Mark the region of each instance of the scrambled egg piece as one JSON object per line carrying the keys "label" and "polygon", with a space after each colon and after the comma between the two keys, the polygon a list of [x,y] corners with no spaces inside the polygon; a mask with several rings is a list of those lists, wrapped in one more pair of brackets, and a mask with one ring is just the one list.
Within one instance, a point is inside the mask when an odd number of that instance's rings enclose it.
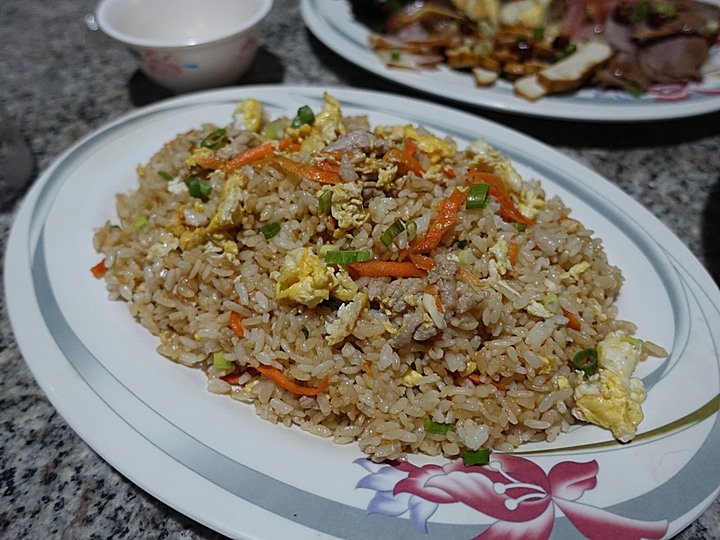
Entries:
{"label": "scrambled egg piece", "polygon": [[499,18],[502,23],[508,25],[522,25],[530,28],[534,28],[544,26],[545,22],[545,16],[549,2],[549,0],[518,0],[505,3],[500,9],[500,13]]}
{"label": "scrambled egg piece", "polygon": [[490,146],[483,140],[478,140],[469,144],[466,149],[466,153],[471,157],[474,162],[485,165],[491,168],[493,173],[502,180],[509,193],[517,194],[522,192],[523,182],[521,177],[512,164],[509,158],[505,156]]}
{"label": "scrambled egg piece", "polygon": [[628,337],[620,330],[609,334],[597,345],[598,359],[598,372],[588,380],[583,380],[574,388],[575,406],[572,411],[575,417],[581,420],[590,422],[610,430],[620,442],[629,442],[635,435],[637,427],[644,417],[641,406],[646,397],[644,386],[641,380],[632,376],[641,356],[642,342]]}
{"label": "scrambled egg piece", "polygon": [[489,262],[489,271],[491,279],[496,279],[505,274],[512,266],[508,257],[508,245],[506,241],[501,239],[488,250],[495,258]]}
{"label": "scrambled egg piece", "polygon": [[323,95],[325,102],[320,112],[315,115],[315,121],[311,126],[305,125],[299,129],[298,134],[307,136],[301,144],[301,150],[309,153],[313,153],[334,141],[341,135],[346,134],[346,129],[342,119],[341,104],[327,92]]}
{"label": "scrambled egg piece", "polygon": [[[360,226],[368,220],[369,214],[363,206],[362,189],[362,183],[348,182],[333,185],[328,188],[332,193],[331,216],[337,220],[337,228],[334,233],[334,237],[338,238],[344,235],[346,231]],[[320,196],[323,190],[317,194]]]}
{"label": "scrambled egg piece", "polygon": [[573,280],[577,280],[579,276],[583,273],[590,267],[590,263],[586,261],[583,261],[572,266],[568,271],[563,273],[559,275],[560,279],[567,279],[572,278]]}
{"label": "scrambled egg piece", "polygon": [[422,379],[423,375],[415,370],[409,369],[403,377],[402,384],[407,387],[411,387],[417,385],[420,379]]}
{"label": "scrambled egg piece", "polygon": [[248,130],[256,133],[260,131],[264,117],[264,109],[262,103],[252,98],[248,98],[239,103],[233,116],[235,123],[235,127],[239,129],[243,127]]}
{"label": "scrambled egg piece", "polygon": [[242,204],[243,190],[248,180],[246,175],[239,171],[230,176],[224,184],[218,208],[208,227],[208,232],[217,232],[239,224],[242,214]]}
{"label": "scrambled egg piece", "polygon": [[367,295],[363,293],[358,295],[355,299],[350,302],[344,304],[339,307],[336,318],[326,323],[325,328],[327,335],[327,344],[334,345],[340,342],[351,334],[362,312],[367,307],[368,301]]}
{"label": "scrambled egg piece", "polygon": [[205,158],[205,159],[213,157],[215,153],[212,149],[204,147],[200,147],[195,149],[189,157],[185,160],[185,164],[189,167],[195,166],[199,164],[198,162]]}
{"label": "scrambled egg piece", "polygon": [[159,234],[158,241],[148,248],[147,259],[160,258],[164,257],[169,253],[179,247],[179,239],[169,232],[163,231]]}
{"label": "scrambled egg piece", "polygon": [[402,142],[409,137],[414,140],[419,151],[429,156],[431,164],[437,164],[444,158],[452,158],[456,152],[456,146],[454,142],[442,139],[434,135],[419,133],[415,127],[411,125],[395,125],[391,126],[379,126],[375,128],[375,135],[393,142],[398,143]]}
{"label": "scrambled egg piece", "polygon": [[310,249],[301,247],[289,251],[281,268],[274,276],[276,283],[275,291],[277,299],[289,299],[314,309],[321,301],[329,299],[331,293],[340,300],[347,301],[353,299],[357,293],[357,287],[349,276],[340,274],[336,275],[335,271]]}

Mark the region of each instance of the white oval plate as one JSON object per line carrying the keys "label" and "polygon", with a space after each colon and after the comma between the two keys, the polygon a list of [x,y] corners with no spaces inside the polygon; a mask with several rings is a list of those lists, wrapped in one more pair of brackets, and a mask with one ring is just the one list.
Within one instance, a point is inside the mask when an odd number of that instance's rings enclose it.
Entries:
{"label": "white oval plate", "polygon": [[[301,12],[307,26],[320,41],[347,60],[376,75],[421,92],[475,107],[483,107],[504,112],[559,119],[605,122],[612,121],[646,121],[686,117],[720,110],[720,46],[715,46],[705,67],[705,79],[701,84],[679,85],[658,85],[640,98],[635,98],[622,91],[608,91],[586,88],[570,95],[550,96],[534,102],[520,98],[513,93],[512,84],[502,80],[488,88],[478,88],[471,75],[442,66],[435,70],[413,71],[387,68],[368,46],[369,29],[355,20],[347,0],[302,0]],[[708,3],[720,4],[719,0],[709,0]]]}
{"label": "white oval plate", "polygon": [[635,441],[621,447],[605,431],[592,426],[576,426],[552,444],[535,444],[512,456],[494,455],[490,467],[470,469],[444,459],[411,455],[410,463],[399,467],[368,463],[355,445],[340,446],[300,431],[260,421],[249,406],[205,392],[205,374],[173,363],[155,353],[156,339],[130,317],[125,303],[108,301],[103,281],[94,279],[89,270],[100,258],[91,245],[94,228],[114,217],[115,194],[136,187],[135,168],[175,135],[206,122],[227,123],[237,102],[249,96],[263,101],[271,114],[293,114],[302,105],[321,107],[322,88],[253,86],[188,95],[138,110],[89,135],[64,153],[38,180],[21,207],[11,233],[6,257],[5,280],[11,322],[27,363],[52,403],[79,435],[120,472],[158,498],[192,518],[227,535],[240,538],[405,538],[472,539],[486,531],[503,534],[535,532],[533,538],[575,538],[592,531],[629,531],[648,538],[671,537],[696,518],[718,495],[717,461],[720,455],[718,344],[720,340],[720,291],[687,248],[647,211],[599,175],[533,139],[463,112],[397,96],[346,89],[330,89],[347,114],[368,114],[373,123],[414,123],[454,137],[462,144],[481,137],[511,157],[523,175],[541,179],[548,193],[560,195],[579,218],[602,238],[611,262],[622,267],[627,280],[619,299],[620,315],[638,323],[638,335],[664,345],[670,352],[668,359],[645,361],[638,370],[647,387],[646,416]]}

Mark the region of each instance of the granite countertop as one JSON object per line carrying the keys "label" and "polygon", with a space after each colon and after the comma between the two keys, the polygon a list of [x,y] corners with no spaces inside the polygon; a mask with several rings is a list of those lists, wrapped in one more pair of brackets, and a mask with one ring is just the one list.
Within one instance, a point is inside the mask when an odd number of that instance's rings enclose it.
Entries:
{"label": "granite countertop", "polygon": [[[124,478],[80,439],[50,404],[23,361],[8,320],[4,290],[0,294],[0,538],[218,538],[222,537],[165,505]],[[29,145],[37,175],[77,139],[126,112],[170,95],[138,74],[133,57],[122,48],[85,29],[83,17],[95,7],[92,0],[49,2],[42,0],[4,0],[0,5],[0,106]],[[682,120],[630,125],[595,125],[518,117],[475,109],[478,114],[533,135],[595,169],[649,209],[681,239],[716,279],[720,279],[720,246],[715,234],[720,222],[720,113]],[[347,63],[316,40],[303,25],[297,0],[277,0],[266,25],[260,55],[240,84],[275,83],[362,87],[414,95],[410,91],[377,78]],[[718,500],[678,537],[684,540],[720,539],[720,505]],[[2,185],[0,224],[0,251],[2,255],[16,209],[16,191]]]}

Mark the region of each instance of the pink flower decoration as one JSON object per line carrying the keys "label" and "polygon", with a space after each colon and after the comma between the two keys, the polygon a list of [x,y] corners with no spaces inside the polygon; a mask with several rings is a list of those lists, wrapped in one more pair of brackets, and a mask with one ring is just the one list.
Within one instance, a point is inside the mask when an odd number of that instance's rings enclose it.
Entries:
{"label": "pink flower decoration", "polygon": [[647,522],[615,515],[602,509],[577,502],[585,492],[596,487],[599,468],[595,460],[585,463],[567,461],[556,464],[547,475],[536,463],[522,457],[500,454],[493,457],[488,465],[467,467],[459,460],[442,465],[426,465],[420,468],[408,463],[395,466],[374,464],[368,460],[357,460],[360,465],[373,473],[358,482],[357,487],[373,489],[377,492],[368,506],[368,512],[396,516],[409,512],[412,524],[419,530],[427,533],[427,522],[440,504],[463,503],[497,521],[473,540],[492,540],[511,539],[546,540],[553,531],[556,506],[582,534],[591,539],[613,538],[620,540],[658,539],[667,532],[667,521]]}

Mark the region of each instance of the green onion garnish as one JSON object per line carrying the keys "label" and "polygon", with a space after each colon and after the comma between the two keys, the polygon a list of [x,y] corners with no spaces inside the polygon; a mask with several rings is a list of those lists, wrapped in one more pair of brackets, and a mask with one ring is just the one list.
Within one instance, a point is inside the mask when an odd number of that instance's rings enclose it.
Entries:
{"label": "green onion garnish", "polygon": [[276,222],[272,222],[264,225],[260,228],[260,232],[262,233],[266,240],[271,238],[275,236],[280,232],[281,228],[280,224]]}
{"label": "green onion garnish", "polygon": [[146,233],[150,228],[150,224],[148,219],[145,215],[140,215],[135,218],[132,225],[135,231],[139,233]]}
{"label": "green onion garnish", "polygon": [[400,60],[401,56],[401,54],[400,50],[396,49],[392,49],[390,55],[391,60],[396,61]]}
{"label": "green onion garnish", "polygon": [[201,199],[206,199],[209,195],[212,190],[212,186],[206,182],[203,181],[197,178],[191,178],[187,183],[189,194],[193,197]]}
{"label": "green onion garnish", "polygon": [[408,241],[410,241],[414,240],[417,235],[417,225],[415,221],[413,220],[409,220],[405,225],[407,232],[408,237]]}
{"label": "green onion garnish", "polygon": [[532,37],[534,41],[541,41],[544,39],[545,33],[545,28],[541,26],[533,28],[532,33]]}
{"label": "green onion garnish", "polygon": [[285,129],[289,123],[289,120],[285,118],[278,118],[269,123],[264,127],[263,134],[267,139],[276,140],[283,138],[285,134]]}
{"label": "green onion garnish", "polygon": [[299,108],[296,117],[292,120],[291,127],[296,129],[306,124],[313,124],[315,120],[315,116],[312,110],[309,106],[306,105]]}
{"label": "green onion garnish", "polygon": [[543,305],[545,309],[552,313],[558,313],[560,310],[560,302],[557,294],[553,293],[547,293],[543,299]]}
{"label": "green onion garnish", "polygon": [[170,181],[173,179],[173,176],[168,173],[164,171],[159,171],[157,174],[162,178],[165,180]]}
{"label": "green onion garnish", "polygon": [[200,143],[200,147],[205,148],[213,148],[220,144],[227,136],[227,130],[223,128],[219,128],[207,135]]}
{"label": "green onion garnish", "polygon": [[485,448],[481,448],[477,450],[465,450],[462,455],[463,462],[465,466],[480,465],[484,465],[489,463],[490,453],[490,449]]}
{"label": "green onion garnish", "polygon": [[329,251],[325,256],[326,263],[333,264],[339,264],[341,265],[369,261],[371,256],[370,251],[362,250],[364,251],[343,251],[335,250],[333,251]]}
{"label": "green onion garnish", "polygon": [[457,242],[457,247],[462,250],[466,248],[467,247],[469,243],[468,240],[464,239]]}
{"label": "green onion garnish", "polygon": [[318,198],[318,213],[319,217],[324,217],[328,215],[331,211],[332,199],[332,191],[328,190],[324,190]]}
{"label": "green onion garnish", "polygon": [[515,228],[518,232],[522,232],[526,230],[527,229],[527,225],[526,223],[516,222],[509,222],[509,224]]}
{"label": "green onion garnish", "polygon": [[454,429],[453,424],[436,422],[428,418],[425,418],[424,423],[424,428],[425,432],[433,434],[445,434],[450,431]]}
{"label": "green onion garnish", "polygon": [[324,307],[326,307],[335,311],[336,311],[344,304],[339,300],[335,298],[331,297],[326,300],[321,301],[320,305]]}
{"label": "green onion garnish", "polygon": [[301,327],[301,331],[305,338],[307,339],[309,336],[309,332],[308,328],[304,325]]}
{"label": "green onion garnish", "polygon": [[641,82],[631,79],[625,82],[624,88],[625,92],[629,94],[634,97],[638,97],[644,94],[647,90],[645,86]]}
{"label": "green onion garnish", "polygon": [[476,209],[485,208],[488,202],[489,184],[481,183],[477,183],[471,185],[468,191],[465,205],[466,209]]}
{"label": "green onion garnish", "polygon": [[222,370],[228,370],[233,367],[233,363],[227,360],[224,356],[223,351],[217,351],[213,353],[213,365],[215,369]]}
{"label": "green onion garnish", "polygon": [[576,369],[583,372],[586,376],[590,377],[597,372],[598,354],[597,350],[594,348],[588,348],[578,351],[573,357],[572,362]]}
{"label": "green onion garnish", "polygon": [[386,246],[390,246],[395,238],[406,229],[401,219],[396,219],[384,232],[381,237],[382,243]]}

